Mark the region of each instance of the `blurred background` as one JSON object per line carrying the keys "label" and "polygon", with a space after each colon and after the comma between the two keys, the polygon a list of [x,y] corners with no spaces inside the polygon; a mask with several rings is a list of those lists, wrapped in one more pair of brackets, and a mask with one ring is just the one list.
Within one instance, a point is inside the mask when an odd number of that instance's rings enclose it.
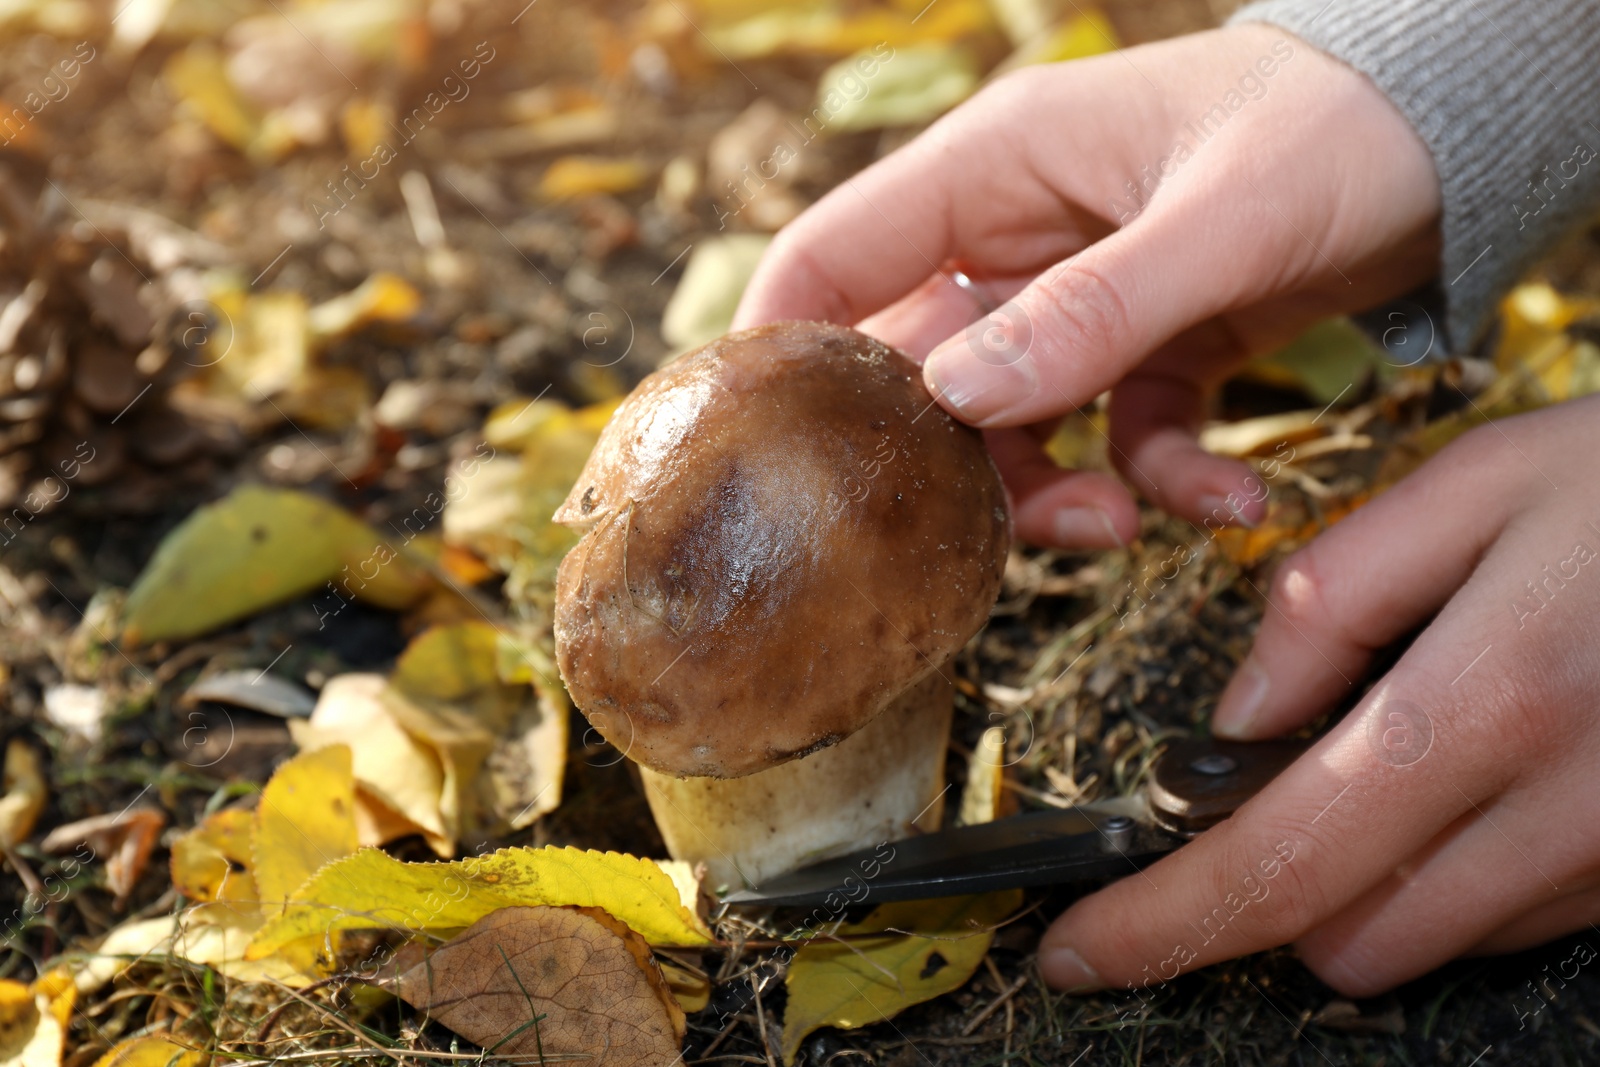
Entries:
{"label": "blurred background", "polygon": [[[1211,24],[1220,12],[1191,0],[1152,0],[1095,7],[1066,0],[774,4],[755,0],[657,0],[647,3],[300,0],[49,0],[0,8],[0,142],[5,146],[5,204],[17,235],[4,249],[2,284],[21,291],[46,257],[57,274],[25,332],[64,329],[65,359],[95,381],[55,396],[53,415],[22,405],[0,432],[0,499],[25,487],[29,437],[51,455],[51,429],[64,419],[75,444],[86,425],[114,415],[148,383],[202,429],[186,434],[161,403],[141,403],[137,423],[104,430],[107,447],[127,461],[95,465],[137,499],[143,469],[249,444],[275,420],[342,437],[318,450],[299,439],[260,458],[262,476],[300,484],[338,467],[366,470],[378,446],[363,415],[382,402],[377,426],[447,439],[501,400],[538,394],[579,404],[614,397],[674,349],[718,334],[764,239],[842,177],[885,154],[1002,69],[1102,51]],[[771,162],[778,139],[821,107],[820,135],[779,167]],[[159,326],[194,352],[169,367],[136,362]],[[875,46],[895,50],[869,93],[851,63]],[[333,325],[307,309],[368,285]],[[36,392],[26,375],[0,375],[17,396]],[[354,342],[347,336],[372,319],[393,325]],[[116,282],[85,287],[88,274]]]}

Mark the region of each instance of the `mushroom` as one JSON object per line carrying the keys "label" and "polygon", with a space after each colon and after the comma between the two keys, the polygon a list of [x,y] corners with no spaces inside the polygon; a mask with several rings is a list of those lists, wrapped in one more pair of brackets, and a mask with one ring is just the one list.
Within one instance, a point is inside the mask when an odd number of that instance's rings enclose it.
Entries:
{"label": "mushroom", "polygon": [[583,531],[558,571],[555,627],[558,664],[573,699],[603,736],[637,763],[654,816],[674,857],[706,864],[714,885],[754,884],[793,867],[937,825],[953,695],[943,666],[984,625],[998,592],[1010,537],[1003,487],[978,432],[951,419],[924,389],[919,369],[907,356],[849,328],[819,323],[786,322],[728,335],[691,352],[646,378],[618,409],[555,520]]}

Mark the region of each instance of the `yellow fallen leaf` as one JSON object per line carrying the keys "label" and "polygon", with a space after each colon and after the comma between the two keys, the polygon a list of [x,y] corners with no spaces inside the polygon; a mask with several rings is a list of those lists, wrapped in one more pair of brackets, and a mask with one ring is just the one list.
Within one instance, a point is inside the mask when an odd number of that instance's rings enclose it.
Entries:
{"label": "yellow fallen leaf", "polygon": [[1309,517],[1301,506],[1274,505],[1264,520],[1254,529],[1234,526],[1218,530],[1214,536],[1218,546],[1230,561],[1242,567],[1254,567],[1271,556],[1282,556],[1306,543],[1369,500],[1369,494],[1359,493],[1344,501],[1331,501],[1321,506],[1314,517]]}
{"label": "yellow fallen leaf", "polygon": [[352,160],[361,161],[371,159],[382,145],[386,145],[393,136],[394,109],[388,103],[365,97],[356,97],[346,103],[340,114],[340,131],[346,148]]}
{"label": "yellow fallen leaf", "polygon": [[48,798],[47,785],[38,753],[20,738],[13,738],[6,746],[2,779],[0,783],[0,845],[10,848],[26,840],[31,834],[38,817]]}
{"label": "yellow fallen leaf", "polygon": [[736,21],[704,24],[703,44],[715,55],[734,59],[763,57],[778,54],[815,54],[844,55],[881,44],[897,50],[915,45],[948,43],[982,31],[992,26],[992,17],[985,0],[941,0],[920,10],[910,4],[894,9],[866,6],[850,8],[828,3],[780,6]]}
{"label": "yellow fallen leaf", "polygon": [[117,1043],[94,1063],[94,1067],[204,1067],[209,1058],[205,1053],[176,1043],[164,1036],[152,1035],[127,1039]]}
{"label": "yellow fallen leaf", "polygon": [[423,596],[433,584],[426,572],[398,553],[372,529],[329,501],[295,491],[244,485],[219,502],[200,508],[164,538],[126,600],[124,640],[131,644],[192,637],[324,586],[328,588],[317,609],[336,612],[346,597],[356,597],[386,608],[403,608]]}
{"label": "yellow fallen leaf", "polygon": [[415,542],[425,552],[430,544],[437,548],[439,566],[444,573],[463,586],[476,586],[493,577],[496,572],[483,560],[469,550],[454,545],[444,544],[438,535],[424,535]]}
{"label": "yellow fallen leaf", "polygon": [[76,997],[76,988],[71,973],[62,967],[43,974],[30,985],[7,979],[0,979],[0,1067],[59,1067],[65,1047],[66,1034]]}
{"label": "yellow fallen leaf", "polygon": [[704,972],[690,968],[669,955],[662,954],[655,957],[665,980],[680,1008],[686,1014],[693,1014],[702,1010],[709,1004],[711,989],[710,979]]}
{"label": "yellow fallen leaf", "polygon": [[312,366],[289,388],[279,395],[276,404],[287,417],[301,428],[336,432],[347,430],[369,415],[373,405],[371,389],[365,374],[353,366]]}
{"label": "yellow fallen leaf", "polygon": [[505,593],[538,616],[553,599],[554,578],[560,560],[577,540],[573,531],[550,521],[555,510],[566,497],[618,402],[611,400],[574,410],[537,403],[490,420],[506,449],[522,448],[517,460],[503,454],[475,465],[471,475],[462,478],[463,489],[446,504],[442,523],[446,542],[468,548],[512,576]]}
{"label": "yellow fallen leaf", "polygon": [[1086,467],[1104,467],[1105,461],[1108,422],[1103,412],[1097,410],[1086,413],[1082,411],[1065,416],[1050,439],[1044,445],[1044,450],[1056,465],[1065,469],[1078,469]]}
{"label": "yellow fallen leaf", "polygon": [[1240,457],[1262,454],[1269,455],[1278,450],[1280,445],[1292,445],[1321,435],[1323,430],[1318,428],[1319,412],[1307,410],[1278,413],[1208,426],[1200,433],[1199,441],[1204,449],[1215,454]]}
{"label": "yellow fallen leaf", "polygon": [[[347,744],[352,752],[356,794],[358,836],[361,845],[376,846],[413,833],[421,833],[436,853],[447,859],[455,854],[455,841],[445,828],[440,806],[445,776],[437,754],[404,730],[382,698],[388,681],[378,674],[349,674],[333,677],[324,686],[309,721],[290,720],[290,734],[302,751],[313,751],[334,744]],[[383,820],[388,811],[398,817],[392,821]],[[374,803],[387,811],[373,810]],[[369,831],[360,832],[364,822]]]}
{"label": "yellow fallen leaf", "polygon": [[663,314],[660,331],[663,339],[676,348],[685,349],[703,344],[727,332],[740,299],[772,237],[764,234],[732,234],[696,241],[678,284]]}
{"label": "yellow fallen leaf", "polygon": [[[182,912],[163,949],[190,962],[212,967],[227,977],[241,981],[274,980],[301,987],[327,973],[339,944],[338,935],[286,939],[269,958],[246,958],[246,952],[266,916],[282,916],[285,899],[323,866],[356,850],[354,787],[349,746],[334,745],[295,757],[280,767],[264,787],[255,812],[231,809],[213,814],[199,827],[174,842],[172,857],[173,886],[198,903]],[[109,954],[110,937],[100,951]]]}
{"label": "yellow fallen leaf", "polygon": [[74,954],[73,961],[75,985],[80,996],[86,996],[98,991],[133,964],[145,959],[169,955],[176,924],[172,916],[164,915],[151,919],[133,920],[115,928],[103,938],[95,949],[89,952]]}
{"label": "yellow fallen leaf", "polygon": [[163,78],[173,94],[185,108],[221,141],[239,151],[250,153],[261,131],[261,116],[242,99],[228,78],[225,59],[214,46],[206,42],[196,42],[170,58],[163,69]]}
{"label": "yellow fallen leaf", "polygon": [[375,323],[397,323],[409,321],[420,311],[423,302],[421,294],[403,278],[388,272],[377,272],[369,277],[357,288],[315,306],[308,313],[309,336],[313,345],[319,347]]}
{"label": "yellow fallen leaf", "polygon": [[[0,979],[0,1064],[23,1063],[21,1054],[38,1027],[40,1014],[28,984],[9,979]],[[52,1067],[59,1057],[57,1052],[57,1058],[49,1061]]]}
{"label": "yellow fallen leaf", "polygon": [[255,812],[234,808],[215,812],[198,826],[179,837],[172,843],[170,865],[173,887],[184,896],[199,903],[217,903],[252,915],[257,913],[260,897],[253,873]]}
{"label": "yellow fallen leaf", "polygon": [[241,982],[278,982],[300,989],[327,975],[334,965],[325,948],[337,949],[338,941],[303,939],[286,944],[269,957],[257,960],[246,957],[260,920],[244,920],[232,915],[221,916],[206,909],[193,909],[181,916],[170,946],[171,955],[192,963],[212,968],[227,978]]}
{"label": "yellow fallen leaf", "polygon": [[1496,351],[1496,361],[1504,370],[1524,356],[1528,350],[1550,336],[1563,333],[1577,320],[1600,312],[1600,300],[1593,298],[1568,297],[1546,283],[1528,283],[1516,287],[1501,304],[1502,329]]}
{"label": "yellow fallen leaf", "polygon": [[568,411],[567,406],[556,400],[526,399],[521,397],[499,404],[489,413],[482,430],[485,441],[497,450],[519,452],[529,445],[544,423]]}
{"label": "yellow fallen leaf", "polygon": [[354,853],[358,847],[354,816],[354,786],[350,746],[337,744],[312,752],[302,753],[279,767],[262,791],[258,805],[253,837],[254,873],[264,916],[281,914],[292,894],[320,869]]}
{"label": "yellow fallen leaf", "polygon": [[564,768],[569,709],[548,663],[539,672],[548,683],[539,689],[505,680],[500,669],[505,643],[499,630],[479,620],[434,627],[413,640],[397,662],[385,696],[386,706],[402,728],[432,749],[442,765],[444,777],[440,808],[446,830],[456,836],[493,829],[503,823],[519,829],[559,803]]}
{"label": "yellow fallen leaf", "polygon": [[1592,343],[1579,341],[1567,332],[1572,323],[1600,314],[1600,300],[1568,296],[1541,282],[1518,286],[1501,305],[1501,334],[1495,350],[1495,364],[1513,380],[1531,378],[1537,382],[1529,399],[1547,402],[1560,402],[1593,392],[1600,381],[1600,354]]}
{"label": "yellow fallen leaf", "polygon": [[582,94],[557,94],[552,105],[549,97],[538,97],[541,90],[512,94],[505,108],[516,124],[464,136],[459,143],[471,158],[493,158],[596,145],[614,140],[621,127],[621,115],[616,108]]}
{"label": "yellow fallen leaf", "polygon": [[212,303],[219,313],[214,334],[206,340],[210,351],[200,360],[211,379],[220,379],[236,394],[251,403],[261,403],[298,383],[307,372],[310,358],[309,312],[304,297],[294,291],[270,291],[258,294],[235,289],[218,289],[213,292]]}
{"label": "yellow fallen leaf", "polygon": [[1058,25],[1041,27],[1037,32],[1011,34],[1017,49],[990,74],[991,78],[1024,66],[1073,60],[1116,50],[1120,45],[1115,29],[1108,18],[1098,9],[1086,8],[1074,12]]}
{"label": "yellow fallen leaf", "polygon": [[995,725],[986,729],[974,749],[968,764],[968,772],[957,817],[957,824],[964,826],[990,822],[999,817],[1007,794],[1004,789],[1005,745],[1005,729]]}
{"label": "yellow fallen leaf", "polygon": [[882,939],[855,939],[845,942],[816,935],[798,950],[789,965],[786,984],[788,994],[782,1041],[784,1064],[792,1064],[804,1038],[819,1027],[856,1028],[889,1019],[906,1008],[958,988],[970,978],[989,949],[995,927],[1021,904],[1022,892],[1015,890],[981,895],[880,905],[860,923],[842,925],[835,933],[842,936],[890,930],[915,931],[919,936],[886,932]]}
{"label": "yellow fallen leaf", "polygon": [[976,89],[979,81],[976,61],[967,50],[955,45],[932,43],[906,46],[896,50],[891,61],[883,62],[869,82],[861,77],[857,65],[872,54],[866,52],[840,61],[824,73],[818,87],[818,109],[830,116],[828,128],[844,132],[895,126],[914,126],[929,122],[965,99]]}
{"label": "yellow fallen leaf", "polygon": [[379,929],[438,935],[461,931],[498,908],[536,905],[601,907],[656,946],[704,946],[714,942],[708,927],[685,903],[672,877],[653,861],[625,855],[550,846],[542,848],[512,848],[451,863],[408,864],[368,848],[319,872],[295,894],[284,914],[265,923],[248,952],[252,958],[265,958],[292,941],[344,930]]}
{"label": "yellow fallen leaf", "polygon": [[650,174],[644,163],[630,159],[615,159],[592,156],[567,156],[556,160],[544,171],[538,186],[538,195],[545,200],[553,201],[600,193],[615,194],[629,192],[643,184]]}

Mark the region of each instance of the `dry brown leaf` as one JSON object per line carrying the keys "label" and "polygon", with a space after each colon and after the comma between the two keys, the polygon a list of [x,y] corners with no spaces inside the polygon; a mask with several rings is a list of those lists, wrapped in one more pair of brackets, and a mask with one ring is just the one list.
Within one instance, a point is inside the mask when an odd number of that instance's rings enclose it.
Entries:
{"label": "dry brown leaf", "polygon": [[61,853],[86,844],[95,855],[105,856],[107,882],[119,907],[123,906],[143,872],[151,852],[167,820],[164,812],[148,808],[134,808],[119,813],[91,817],[58,827],[41,841],[41,848],[47,853]]}
{"label": "dry brown leaf", "polygon": [[10,848],[28,838],[47,799],[47,787],[38,753],[21,739],[11,739],[6,748],[3,772],[3,791],[0,795],[0,846]]}
{"label": "dry brown leaf", "polygon": [[508,1055],[541,1056],[588,1055],[615,1067],[659,1067],[677,1060],[686,1020],[643,938],[599,907],[508,907],[492,913],[398,978],[397,991],[403,999],[483,1048]]}
{"label": "dry brown leaf", "polygon": [[[798,215],[807,203],[790,188],[796,181],[815,168],[816,151],[807,148],[791,130],[798,127],[793,117],[768,98],[760,98],[714,136],[707,147],[706,180],[709,192],[720,200],[719,223],[734,215],[745,228],[773,233]],[[769,169],[776,175],[753,186],[749,179],[750,173],[766,174]]]}

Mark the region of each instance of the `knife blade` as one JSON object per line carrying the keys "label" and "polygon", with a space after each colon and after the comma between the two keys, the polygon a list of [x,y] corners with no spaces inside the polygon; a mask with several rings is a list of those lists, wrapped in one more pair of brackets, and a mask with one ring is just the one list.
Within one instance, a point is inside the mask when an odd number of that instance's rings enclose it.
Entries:
{"label": "knife blade", "polygon": [[724,896],[723,903],[744,905],[830,904],[866,898],[887,902],[1109,879],[1136,872],[1227,817],[1309,747],[1306,741],[1237,743],[1197,737],[1172,743],[1155,764],[1147,787],[1131,795],[1060,810],[1032,812],[978,825],[953,828],[880,845],[814,864]]}

